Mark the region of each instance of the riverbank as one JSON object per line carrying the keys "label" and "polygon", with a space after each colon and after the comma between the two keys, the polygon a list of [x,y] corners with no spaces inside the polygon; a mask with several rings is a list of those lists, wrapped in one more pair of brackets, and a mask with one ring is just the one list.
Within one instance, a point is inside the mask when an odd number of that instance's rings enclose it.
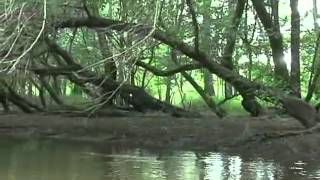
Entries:
{"label": "riverbank", "polygon": [[145,116],[135,115],[128,117],[99,117],[91,118],[71,116],[67,114],[62,114],[56,115],[42,113],[44,114],[6,114],[0,115],[0,134],[5,135],[22,138],[33,138],[40,137],[97,143],[102,145],[115,144],[119,144],[136,147],[167,148],[191,150],[204,151],[217,151],[241,154],[256,154],[257,156],[270,157],[279,156],[291,158],[298,155],[312,158],[316,157],[320,157],[319,146],[320,148],[320,133],[279,137],[267,136],[287,132],[296,132],[304,129],[297,121],[291,118],[263,117],[256,118],[246,117],[234,117],[219,119],[213,116],[199,119],[195,118],[174,118],[169,116],[156,114],[150,114]]}

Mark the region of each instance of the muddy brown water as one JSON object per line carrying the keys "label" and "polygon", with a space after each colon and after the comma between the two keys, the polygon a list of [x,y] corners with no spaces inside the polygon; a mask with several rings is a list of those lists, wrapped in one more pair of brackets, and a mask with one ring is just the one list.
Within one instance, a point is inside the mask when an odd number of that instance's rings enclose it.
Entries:
{"label": "muddy brown water", "polygon": [[0,136],[0,179],[3,180],[128,180],[194,180],[203,180],[235,179],[254,180],[259,179],[263,180],[274,179],[320,179],[320,162],[316,159],[298,159],[292,160],[284,159],[265,159],[248,154],[245,156],[233,155],[221,152],[202,151],[201,152],[176,150],[168,149],[149,149],[131,148],[124,145],[110,146],[100,145],[89,143],[60,140],[37,138],[22,139],[3,136]]}

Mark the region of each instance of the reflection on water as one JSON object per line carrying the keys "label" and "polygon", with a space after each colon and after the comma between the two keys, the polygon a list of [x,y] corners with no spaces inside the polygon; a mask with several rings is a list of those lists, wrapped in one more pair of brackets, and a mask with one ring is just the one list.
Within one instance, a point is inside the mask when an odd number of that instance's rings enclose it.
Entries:
{"label": "reflection on water", "polygon": [[92,145],[86,145],[82,144],[49,140],[17,140],[5,138],[0,138],[0,180],[148,180],[152,179],[187,180],[217,180],[221,179],[248,180],[252,179],[256,180],[289,179],[295,179],[320,178],[320,163],[314,162],[297,161],[282,165],[273,161],[267,161],[260,158],[254,158],[249,161],[245,160],[238,156],[231,156],[220,153],[200,153],[181,151],[176,151],[129,149],[121,147],[96,147]]}

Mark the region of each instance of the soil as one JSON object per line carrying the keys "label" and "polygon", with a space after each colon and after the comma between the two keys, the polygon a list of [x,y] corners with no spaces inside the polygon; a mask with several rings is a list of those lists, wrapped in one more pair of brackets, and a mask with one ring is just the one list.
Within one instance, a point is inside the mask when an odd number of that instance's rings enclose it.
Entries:
{"label": "soil", "polygon": [[304,128],[298,121],[291,118],[266,116],[253,118],[251,117],[231,117],[220,119],[214,116],[208,116],[204,118],[176,118],[162,114],[130,114],[130,116],[119,116],[115,117],[108,116],[89,118],[83,117],[79,114],[62,113],[24,114],[16,113],[18,114],[4,114],[0,115],[0,134],[24,138],[31,138],[40,137],[60,139],[65,139],[75,141],[82,141],[101,144],[101,145],[116,144],[139,147],[167,148],[202,151],[215,151],[233,153],[244,155],[254,155],[273,158],[278,156],[282,158],[289,158],[298,157],[313,158],[320,157],[320,132],[315,132],[310,134],[279,137],[270,137],[267,135],[279,133],[304,130]]}

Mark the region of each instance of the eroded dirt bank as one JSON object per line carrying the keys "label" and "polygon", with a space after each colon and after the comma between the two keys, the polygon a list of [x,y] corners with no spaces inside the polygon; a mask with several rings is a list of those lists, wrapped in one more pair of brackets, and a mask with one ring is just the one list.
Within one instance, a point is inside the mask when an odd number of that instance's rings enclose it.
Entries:
{"label": "eroded dirt bank", "polygon": [[34,115],[18,114],[9,114],[5,115],[0,115],[0,134],[18,137],[42,137],[83,141],[92,142],[104,145],[112,143],[118,143],[132,146],[147,147],[172,148],[194,150],[218,151],[243,154],[247,154],[275,158],[278,156],[282,158],[307,157],[313,158],[320,157],[320,133],[315,133],[304,135],[294,136],[279,138],[267,138],[265,134],[302,130],[304,129],[297,121],[290,118],[269,118],[265,117],[255,118],[236,117],[223,119],[211,118],[204,118],[200,119],[190,118],[174,118],[167,116],[148,115],[144,117],[140,116],[124,117],[101,117],[89,119],[85,117],[68,117],[64,115],[32,114]]}

